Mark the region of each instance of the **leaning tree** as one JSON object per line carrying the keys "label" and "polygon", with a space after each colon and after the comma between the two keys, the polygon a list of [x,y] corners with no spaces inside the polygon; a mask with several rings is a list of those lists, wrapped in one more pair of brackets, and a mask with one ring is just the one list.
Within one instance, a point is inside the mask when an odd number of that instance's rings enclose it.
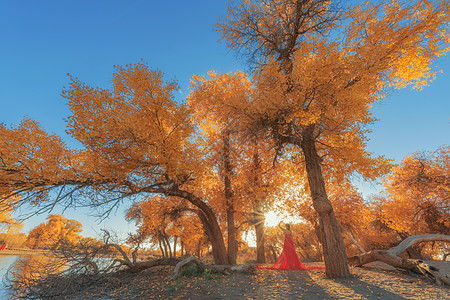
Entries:
{"label": "leaning tree", "polygon": [[16,205],[30,203],[39,206],[39,210],[50,210],[57,204],[74,207],[81,205],[107,209],[106,213],[125,200],[147,195],[158,194],[186,199],[194,208],[212,245],[213,255],[217,264],[228,264],[228,258],[222,232],[215,212],[209,203],[196,195],[191,182],[201,180],[204,169],[202,154],[196,144],[191,115],[186,105],[176,102],[173,94],[178,88],[176,82],[164,81],[162,71],[150,69],[146,63],[116,67],[111,89],[94,88],[70,76],[70,86],[63,91],[63,97],[67,99],[72,114],[68,119],[68,133],[83,146],[78,150],[70,150],[59,137],[47,134],[35,121],[25,120],[17,127],[0,126],[0,195],[3,203],[14,200]]}

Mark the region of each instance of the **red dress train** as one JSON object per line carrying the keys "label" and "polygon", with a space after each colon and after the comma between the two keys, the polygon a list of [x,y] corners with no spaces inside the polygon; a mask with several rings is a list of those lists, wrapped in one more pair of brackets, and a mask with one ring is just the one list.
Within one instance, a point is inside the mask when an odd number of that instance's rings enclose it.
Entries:
{"label": "red dress train", "polygon": [[302,270],[321,269],[325,269],[320,267],[307,267],[303,265],[296,253],[294,243],[291,234],[285,233],[284,243],[282,252],[277,262],[271,267],[263,267],[257,266],[257,268],[262,269],[288,270]]}

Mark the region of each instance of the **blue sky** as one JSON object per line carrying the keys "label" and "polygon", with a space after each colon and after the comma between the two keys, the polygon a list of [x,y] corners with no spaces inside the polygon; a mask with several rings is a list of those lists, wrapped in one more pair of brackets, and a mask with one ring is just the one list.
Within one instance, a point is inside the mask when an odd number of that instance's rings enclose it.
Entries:
{"label": "blue sky", "polygon": [[[67,138],[64,119],[69,116],[69,110],[60,94],[64,86],[68,84],[68,73],[93,86],[108,87],[114,70],[112,66],[139,62],[141,58],[152,66],[163,71],[168,78],[176,78],[180,85],[179,99],[183,99],[188,92],[189,81],[193,74],[203,74],[212,69],[221,72],[246,70],[245,63],[218,41],[219,35],[213,31],[213,25],[226,11],[227,0],[182,0],[160,1],[147,0],[45,1],[17,1],[0,1],[0,122],[17,125],[24,116],[37,120],[47,131]],[[433,150],[450,141],[450,61],[448,55],[436,63],[443,71],[430,86],[419,92],[408,90],[395,91],[373,108],[373,115],[381,120],[371,128],[369,151],[392,158],[399,162],[406,154],[421,150]],[[124,205],[112,219],[98,225],[94,219],[87,217],[88,210],[68,211],[65,216],[80,220],[84,225],[84,235],[93,235],[102,227],[118,228],[121,232],[131,231],[133,226],[122,220]],[[24,229],[25,233],[44,220],[46,216],[37,216],[26,222]],[[377,192],[376,188],[360,183],[366,193]]]}

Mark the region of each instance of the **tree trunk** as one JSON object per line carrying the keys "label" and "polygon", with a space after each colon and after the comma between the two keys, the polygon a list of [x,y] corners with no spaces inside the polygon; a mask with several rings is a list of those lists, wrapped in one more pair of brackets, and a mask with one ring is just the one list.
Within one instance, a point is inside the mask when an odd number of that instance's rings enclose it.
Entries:
{"label": "tree trunk", "polygon": [[158,241],[162,257],[164,258],[166,257],[162,243],[162,240],[160,236],[158,237]]}
{"label": "tree trunk", "polygon": [[304,132],[301,147],[304,154],[309,185],[314,208],[318,214],[319,220],[319,227],[321,240],[323,248],[326,271],[326,276],[330,278],[349,277],[350,273],[345,252],[345,247],[339,225],[334,213],[331,203],[326,195],[325,185],[320,164],[320,160],[315,146],[314,125],[309,125]]}
{"label": "tree trunk", "polygon": [[228,237],[228,250],[229,264],[234,265],[236,264],[237,254],[237,245],[235,228],[234,223],[234,212],[232,207],[229,207],[229,209],[227,209],[227,215]]}
{"label": "tree trunk", "polygon": [[[255,201],[253,207],[253,215],[252,224],[255,228],[256,244],[256,262],[261,264],[266,263],[265,250],[265,218],[263,213],[261,209],[263,201],[258,197]],[[261,169],[259,156],[257,151],[253,156],[253,190],[257,189],[259,193],[261,187],[259,175]],[[257,145],[254,145],[255,149],[257,149]]]}
{"label": "tree trunk", "polygon": [[255,227],[256,239],[256,253],[257,257],[256,259],[257,263],[266,263],[265,251],[265,247],[264,226],[264,222],[259,222],[261,223],[257,223],[253,226]]}
{"label": "tree trunk", "polygon": [[263,214],[259,211],[255,210],[252,215],[251,223],[254,227],[255,229],[256,241],[256,262],[259,263],[266,263],[265,250],[265,237],[264,233],[265,231],[264,226],[265,228],[264,221],[265,219]]}
{"label": "tree trunk", "polygon": [[165,252],[165,257],[170,258],[168,247],[167,241],[165,237],[166,236],[162,236],[162,239]]}
{"label": "tree trunk", "polygon": [[176,188],[168,191],[165,193],[171,196],[175,196],[183,198],[189,201],[199,209],[198,215],[201,221],[206,234],[212,246],[213,256],[216,264],[228,264],[228,257],[222,233],[215,214],[210,206],[191,193],[184,191],[180,190]]}
{"label": "tree trunk", "polygon": [[199,240],[198,243],[197,248],[197,252],[196,250],[197,254],[197,257],[201,257],[201,240]]}
{"label": "tree trunk", "polygon": [[237,250],[236,231],[234,218],[235,214],[232,189],[231,183],[232,169],[230,154],[231,151],[230,146],[230,136],[229,132],[225,132],[223,136],[223,144],[224,142],[223,151],[224,175],[224,191],[226,203],[227,224],[228,234],[228,256],[230,264],[235,265],[237,256]]}
{"label": "tree trunk", "polygon": [[174,236],[173,252],[173,257],[176,257],[177,256],[176,253],[177,240],[177,236]]}
{"label": "tree trunk", "polygon": [[167,247],[168,251],[168,255],[170,255],[167,257],[173,257],[172,248],[170,242],[169,237],[170,236],[166,235],[164,237]]}

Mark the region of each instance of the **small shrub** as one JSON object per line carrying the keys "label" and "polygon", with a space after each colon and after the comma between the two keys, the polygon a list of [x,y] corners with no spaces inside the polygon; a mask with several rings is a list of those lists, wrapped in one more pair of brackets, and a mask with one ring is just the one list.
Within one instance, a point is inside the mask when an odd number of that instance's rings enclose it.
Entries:
{"label": "small shrub", "polygon": [[213,278],[211,274],[211,270],[209,269],[205,269],[202,274],[206,280],[211,280]]}

